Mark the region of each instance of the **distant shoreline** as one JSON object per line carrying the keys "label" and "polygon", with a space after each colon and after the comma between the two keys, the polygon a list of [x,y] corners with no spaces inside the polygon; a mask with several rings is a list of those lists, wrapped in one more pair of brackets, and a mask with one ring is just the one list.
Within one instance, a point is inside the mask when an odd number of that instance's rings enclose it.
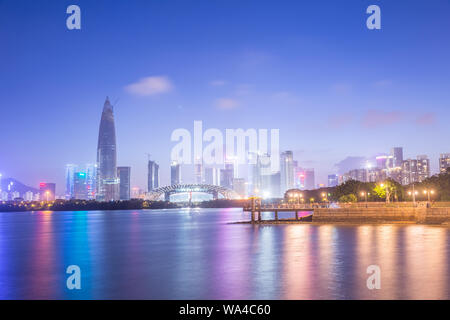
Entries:
{"label": "distant shoreline", "polygon": [[197,203],[193,203],[158,201],[148,201],[140,199],[108,202],[100,202],[93,200],[58,200],[46,202],[44,201],[20,202],[12,201],[0,203],[0,212],[15,212],[38,211],[105,211],[128,210],[155,209],[180,209],[188,207],[195,208],[242,208],[247,204],[247,200],[232,200],[222,199],[207,201]]}

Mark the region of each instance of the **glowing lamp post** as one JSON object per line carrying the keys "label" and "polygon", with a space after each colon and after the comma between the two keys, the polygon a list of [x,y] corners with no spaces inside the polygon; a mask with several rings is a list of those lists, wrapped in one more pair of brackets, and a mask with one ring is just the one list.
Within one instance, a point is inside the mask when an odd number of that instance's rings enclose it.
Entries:
{"label": "glowing lamp post", "polygon": [[385,188],[386,192],[386,203],[389,203],[390,201],[390,197],[389,188],[387,184],[386,185],[383,183],[381,183],[380,186],[382,188],[387,187]]}
{"label": "glowing lamp post", "polygon": [[367,207],[367,199],[368,193],[364,191],[362,191],[361,194],[362,197],[364,197],[366,205]]}
{"label": "glowing lamp post", "polygon": [[408,195],[411,196],[412,196],[413,206],[416,206],[416,195],[418,195],[418,191],[415,191],[413,186],[413,191],[408,191]]}
{"label": "glowing lamp post", "polygon": [[425,190],[423,191],[425,195],[426,194],[428,198],[428,202],[431,202],[431,195],[434,194],[434,190]]}

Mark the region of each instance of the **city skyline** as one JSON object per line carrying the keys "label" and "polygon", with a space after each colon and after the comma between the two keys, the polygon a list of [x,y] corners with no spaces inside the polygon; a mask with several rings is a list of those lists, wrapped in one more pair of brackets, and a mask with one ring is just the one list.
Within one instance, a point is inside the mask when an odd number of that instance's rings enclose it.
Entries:
{"label": "city skyline", "polygon": [[[65,192],[64,168],[67,163],[95,163],[96,142],[91,138],[97,134],[99,117],[98,103],[109,93],[115,106],[118,150],[118,164],[132,167],[132,184],[145,190],[148,183],[146,152],[160,165],[160,185],[170,185],[170,133],[177,128],[192,128],[193,120],[202,120],[208,128],[280,128],[280,151],[291,150],[302,168],[315,168],[316,182],[327,184],[328,175],[338,173],[334,165],[351,157],[365,158],[388,152],[392,146],[402,146],[408,159],[425,153],[431,160],[431,174],[438,173],[438,155],[450,152],[446,139],[450,132],[443,119],[448,118],[450,64],[448,58],[450,47],[441,30],[450,28],[445,12],[449,4],[441,0],[429,5],[410,3],[408,15],[402,14],[402,4],[383,2],[383,29],[375,32],[365,29],[365,3],[345,8],[333,3],[328,5],[291,3],[275,8],[267,4],[198,2],[200,6],[209,6],[208,30],[203,28],[194,9],[183,3],[175,10],[167,4],[135,4],[129,7],[124,4],[79,1],[84,16],[82,31],[68,31],[64,24],[64,5],[39,4],[41,14],[37,16],[10,3],[0,3],[0,38],[7,48],[0,52],[2,69],[12,77],[0,77],[0,84],[4,91],[1,133],[3,150],[9,150],[0,159],[0,170],[4,178],[12,177],[36,188],[41,181],[56,182],[59,195]],[[269,12],[277,18],[277,23],[265,26],[265,17]],[[195,172],[189,168],[180,174],[187,179]],[[30,31],[29,23],[41,26]],[[119,74],[114,65],[124,65]],[[133,19],[120,19],[124,15],[133,15]],[[240,6],[240,14],[233,12],[236,5]],[[174,14],[179,18],[174,20],[166,19]],[[233,17],[232,27],[226,20]],[[13,28],[17,35],[10,37]],[[28,3],[31,8],[38,4]]]}

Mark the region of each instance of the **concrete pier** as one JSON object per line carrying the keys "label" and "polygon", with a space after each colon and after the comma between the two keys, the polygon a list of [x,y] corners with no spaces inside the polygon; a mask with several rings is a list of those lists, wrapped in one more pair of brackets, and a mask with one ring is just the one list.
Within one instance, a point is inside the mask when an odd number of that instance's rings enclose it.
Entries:
{"label": "concrete pier", "polygon": [[[413,223],[445,225],[450,225],[450,207],[431,207],[426,206],[414,207],[384,207],[379,204],[372,206],[342,207],[344,208],[331,208],[316,206],[317,207],[307,205],[299,206],[257,206],[256,202],[252,207],[244,208],[244,211],[249,211],[251,214],[251,223],[294,222],[292,223],[309,221],[323,223]],[[274,220],[262,221],[262,212],[274,212]],[[291,212],[295,214],[294,218],[286,219],[279,219],[279,212]],[[299,218],[300,211],[310,211],[311,215]],[[259,215],[256,222],[255,214]]]}

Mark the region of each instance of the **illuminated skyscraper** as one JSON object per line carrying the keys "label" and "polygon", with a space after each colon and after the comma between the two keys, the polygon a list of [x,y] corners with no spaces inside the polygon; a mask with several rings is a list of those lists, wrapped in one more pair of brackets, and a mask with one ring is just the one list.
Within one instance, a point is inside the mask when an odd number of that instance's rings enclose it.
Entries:
{"label": "illuminated skyscraper", "polygon": [[102,201],[111,201],[119,199],[119,191],[118,193],[119,182],[117,178],[116,153],[116,142],[114,118],[112,106],[107,96],[106,101],[105,101],[100,124],[98,141],[97,156],[97,200]]}
{"label": "illuminated skyscraper", "polygon": [[148,163],[148,192],[149,192],[158,188],[159,186],[159,166],[156,162],[149,160]]}
{"label": "illuminated skyscraper", "polygon": [[439,167],[440,173],[444,173],[447,172],[447,168],[450,168],[450,153],[446,153],[448,154],[441,154],[439,160]]}
{"label": "illuminated skyscraper", "polygon": [[401,147],[395,147],[391,149],[391,156],[393,157],[393,161],[392,166],[396,168],[402,167],[403,163],[403,148]]}
{"label": "illuminated skyscraper", "polygon": [[97,164],[87,164],[86,167],[86,179],[87,197],[90,201],[91,200],[96,198],[97,188],[96,186],[97,182]]}
{"label": "illuminated skyscraper", "polygon": [[328,187],[334,187],[338,185],[339,183],[338,175],[336,174],[331,174],[333,175],[328,175]]}
{"label": "illuminated skyscraper", "polygon": [[171,185],[176,185],[181,183],[181,174],[180,165],[178,162],[174,161],[171,164]]}
{"label": "illuminated skyscraper", "polygon": [[84,172],[76,172],[74,175],[74,193],[72,197],[72,198],[80,200],[85,200],[88,198],[87,179],[87,174]]}
{"label": "illuminated skyscraper", "polygon": [[77,165],[73,164],[67,164],[66,167],[65,173],[66,185],[65,198],[68,200],[74,198],[74,181],[75,173],[77,169]]}
{"label": "illuminated skyscraper", "polygon": [[200,184],[204,183],[203,168],[202,159],[199,159],[195,161],[194,166],[194,170],[195,182],[196,184]]}
{"label": "illuminated skyscraper", "polygon": [[221,169],[220,174],[220,185],[227,188],[232,188],[233,186],[234,171],[234,167],[233,163],[226,163],[224,169]]}
{"label": "illuminated skyscraper", "polygon": [[120,200],[128,200],[130,199],[131,189],[130,184],[131,186],[130,176],[131,178],[131,167],[117,167],[117,175],[119,179],[119,196]]}
{"label": "illuminated skyscraper", "polygon": [[307,190],[311,190],[315,189],[315,176],[314,169],[312,168],[308,169],[304,169],[304,174],[305,176],[304,181],[305,189]]}
{"label": "illuminated skyscraper", "polygon": [[426,155],[420,155],[418,156],[417,157],[417,165],[418,177],[418,181],[421,182],[430,177],[430,161]]}
{"label": "illuminated skyscraper", "polygon": [[294,169],[293,152],[291,151],[286,151],[282,153],[281,152],[280,165],[280,171],[281,187],[281,191],[283,194],[286,190],[294,188]]}
{"label": "illuminated skyscraper", "polygon": [[55,183],[46,183],[42,182],[44,183],[40,183],[39,187],[40,195],[40,199],[44,201],[51,201],[55,200],[56,187]]}
{"label": "illuminated skyscraper", "polygon": [[219,168],[207,167],[204,170],[205,183],[211,185],[220,185],[220,170]]}

